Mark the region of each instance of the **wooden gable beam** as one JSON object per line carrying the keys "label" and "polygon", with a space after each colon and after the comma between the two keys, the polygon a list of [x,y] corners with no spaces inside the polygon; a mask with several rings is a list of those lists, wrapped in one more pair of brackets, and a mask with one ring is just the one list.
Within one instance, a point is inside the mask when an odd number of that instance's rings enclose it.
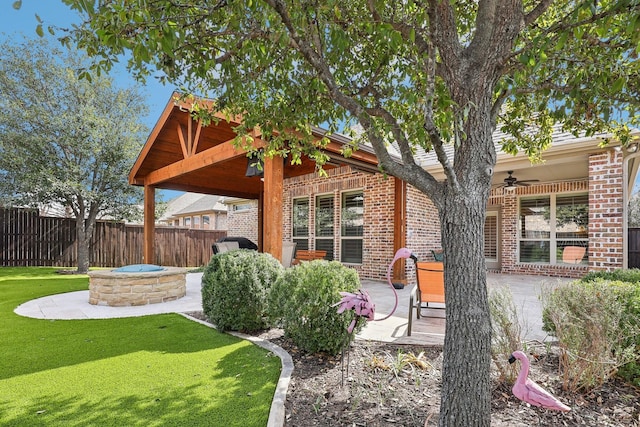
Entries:
{"label": "wooden gable beam", "polygon": [[180,143],[183,155],[185,159],[195,154],[196,152],[199,141],[202,128],[202,120],[198,120],[196,123],[196,129],[194,134],[193,128],[193,124],[194,120],[189,117],[186,132],[183,126],[179,123],[177,124],[176,129]]}
{"label": "wooden gable beam", "polygon": [[[149,173],[140,184],[149,185],[156,185],[160,183],[182,175],[238,157],[246,155],[247,150],[237,150],[233,143],[233,140],[229,140],[216,146],[164,167]],[[254,147],[259,148],[264,146],[264,142],[259,139],[254,139]]]}

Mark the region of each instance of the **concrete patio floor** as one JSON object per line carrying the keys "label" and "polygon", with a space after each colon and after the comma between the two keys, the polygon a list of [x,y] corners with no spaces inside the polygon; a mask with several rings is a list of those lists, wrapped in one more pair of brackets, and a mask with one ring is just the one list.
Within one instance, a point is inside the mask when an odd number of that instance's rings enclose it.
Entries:
{"label": "concrete patio floor", "polygon": [[[407,337],[409,303],[410,293],[415,285],[409,285],[398,291],[398,306],[393,316],[386,320],[370,322],[357,337],[361,339],[387,342],[399,344],[443,345],[445,330],[445,316],[446,310],[435,308],[423,309],[421,319],[416,319],[415,309],[413,312],[412,335]],[[514,303],[518,311],[522,330],[522,339],[544,341],[550,339],[542,329],[542,305],[539,297],[543,292],[573,280],[565,278],[487,273],[488,290],[506,288],[510,289]],[[395,301],[393,293],[388,284],[381,282],[364,280],[362,284],[369,294],[376,306],[376,318],[384,318],[392,309]]]}

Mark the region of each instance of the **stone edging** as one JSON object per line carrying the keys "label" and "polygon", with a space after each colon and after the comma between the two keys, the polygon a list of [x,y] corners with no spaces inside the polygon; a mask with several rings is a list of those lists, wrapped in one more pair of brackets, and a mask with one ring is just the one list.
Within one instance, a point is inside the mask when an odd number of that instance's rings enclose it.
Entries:
{"label": "stone edging", "polygon": [[[267,427],[280,427],[284,426],[285,418],[285,406],[286,396],[289,384],[294,367],[293,361],[291,357],[285,350],[273,343],[267,340],[233,331],[227,331],[227,333],[241,339],[247,340],[277,355],[281,360],[282,370],[276,388],[270,410]],[[183,313],[177,313],[186,318],[204,325],[211,328],[215,329],[214,325]]]}

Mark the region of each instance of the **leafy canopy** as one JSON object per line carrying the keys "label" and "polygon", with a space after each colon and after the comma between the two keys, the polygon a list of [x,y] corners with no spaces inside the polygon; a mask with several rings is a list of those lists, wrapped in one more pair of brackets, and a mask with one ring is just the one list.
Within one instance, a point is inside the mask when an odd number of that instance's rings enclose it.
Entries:
{"label": "leafy canopy", "polygon": [[[568,129],[592,133],[617,129],[622,142],[628,142],[629,128],[623,124],[638,122],[640,30],[640,6],[637,0],[599,1],[493,2],[452,2],[318,1],[287,2],[278,0],[256,1],[110,1],[64,0],[68,5],[86,14],[87,21],[62,38],[65,43],[75,42],[97,60],[92,67],[105,72],[127,52],[132,52],[127,65],[142,79],[160,69],[170,81],[182,83],[186,92],[210,96],[218,101],[217,107],[245,115],[247,129],[259,124],[267,136],[286,129],[309,133],[309,124],[324,124],[334,132],[359,121],[372,143],[394,140],[405,155],[418,146],[429,150],[444,142],[464,140],[470,131],[466,122],[474,105],[460,97],[460,86],[476,86],[486,79],[492,103],[491,122],[501,121],[514,138],[504,148],[513,152],[523,147],[533,158],[550,143],[551,125],[562,121]],[[285,138],[273,138],[270,154],[290,150],[294,158],[307,149],[303,146],[285,147]],[[540,132],[532,135],[528,126],[535,122]]]}
{"label": "leafy canopy", "polygon": [[0,48],[0,194],[15,204],[28,205],[55,203],[71,208],[76,218],[83,218],[107,215],[117,218],[131,218],[140,211],[134,206],[140,199],[140,191],[128,184],[127,175],[140,149],[146,130],[139,119],[145,108],[140,95],[133,89],[117,89],[107,77],[94,77],[91,81],[77,78],[76,70],[87,65],[87,58],[72,51],[64,52],[44,40],[25,40],[23,44],[4,42]]}

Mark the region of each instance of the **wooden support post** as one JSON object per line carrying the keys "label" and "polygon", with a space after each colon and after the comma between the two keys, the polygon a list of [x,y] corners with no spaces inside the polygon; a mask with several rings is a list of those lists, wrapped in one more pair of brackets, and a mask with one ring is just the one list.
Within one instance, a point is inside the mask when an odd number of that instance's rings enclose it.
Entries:
{"label": "wooden support post", "polygon": [[263,207],[263,251],[271,254],[277,259],[282,260],[283,218],[283,180],[284,166],[282,157],[277,156],[273,158],[265,157],[264,162],[264,184]]}
{"label": "wooden support post", "polygon": [[144,222],[143,235],[144,241],[143,258],[145,263],[154,265],[155,261],[154,243],[155,237],[155,187],[144,185]]}
{"label": "wooden support post", "polygon": [[[406,246],[406,197],[407,187],[406,182],[394,177],[394,254],[399,249]],[[401,283],[406,285],[407,281],[405,267],[405,259],[400,259],[394,264],[392,278],[392,283]]]}

